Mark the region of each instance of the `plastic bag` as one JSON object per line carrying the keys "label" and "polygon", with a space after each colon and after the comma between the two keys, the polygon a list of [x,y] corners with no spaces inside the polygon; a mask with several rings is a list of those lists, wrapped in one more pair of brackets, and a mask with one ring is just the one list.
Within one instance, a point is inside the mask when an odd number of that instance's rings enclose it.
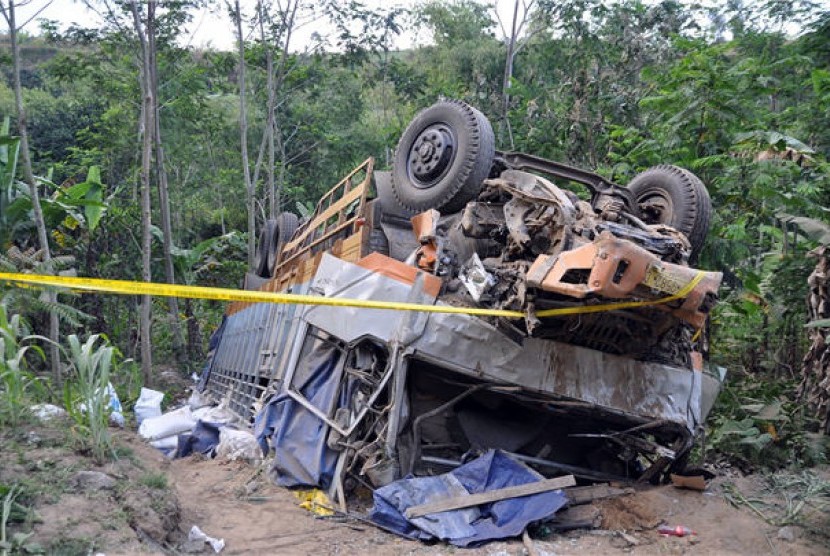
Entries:
{"label": "plastic bag", "polygon": [[[107,405],[110,411],[109,418],[109,423],[123,428],[125,424],[122,407],[116,391],[112,384],[108,383],[105,393],[101,387],[95,393],[96,397],[100,395],[104,395],[108,396],[108,400]],[[79,411],[85,413],[88,406],[86,402],[82,402],[77,405]],[[89,403],[92,404],[92,400],[88,400]]]}
{"label": "plastic bag", "polygon": [[207,406],[211,406],[212,402],[210,398],[206,395],[195,390],[191,394],[188,400],[188,404],[190,408],[194,411]]}
{"label": "plastic bag", "polygon": [[141,424],[138,433],[144,438],[150,440],[158,440],[170,436],[185,432],[191,431],[196,424],[196,420],[193,416],[188,405],[157,417],[146,418]]}
{"label": "plastic bag", "polygon": [[176,450],[178,446],[178,435],[175,434],[170,436],[151,441],[150,445],[164,452],[167,452],[172,450]]}
{"label": "plastic bag", "polygon": [[109,417],[110,423],[122,428],[125,426],[125,419],[123,415],[123,409],[119,398],[115,389],[111,383],[108,383],[107,390],[109,397],[109,405],[111,412]]}
{"label": "plastic bag", "polygon": [[188,535],[188,540],[192,542],[200,542],[198,541],[206,542],[210,544],[215,553],[221,552],[225,545],[224,539],[219,539],[208,536],[197,526],[193,525]]}
{"label": "plastic bag", "polygon": [[161,392],[142,387],[139,398],[134,405],[134,412],[138,426],[140,426],[144,420],[148,418],[161,416],[161,404],[164,394]]}
{"label": "plastic bag", "polygon": [[67,412],[63,408],[50,404],[38,404],[30,407],[30,411],[34,414],[36,418],[42,421],[46,421],[58,417],[66,416]]}
{"label": "plastic bag", "polygon": [[255,437],[250,433],[225,427],[220,430],[219,437],[219,443],[216,450],[216,457],[232,460],[242,459],[253,461],[260,459],[263,454]]}
{"label": "plastic bag", "polygon": [[220,405],[215,407],[202,407],[192,412],[194,418],[206,422],[218,424],[227,424],[233,421],[235,418],[234,414],[224,407]]}

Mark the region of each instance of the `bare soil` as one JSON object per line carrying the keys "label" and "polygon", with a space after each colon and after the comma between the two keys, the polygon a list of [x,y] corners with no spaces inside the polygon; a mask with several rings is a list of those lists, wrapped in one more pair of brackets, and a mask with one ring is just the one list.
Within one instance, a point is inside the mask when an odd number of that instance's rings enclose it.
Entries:
{"label": "bare soil", "polygon": [[[194,457],[170,462],[131,432],[116,432],[119,460],[100,467],[75,449],[70,424],[62,420],[46,426],[32,424],[15,431],[0,431],[0,485],[23,484],[26,506],[35,509],[25,521],[9,525],[10,533],[22,531],[34,533],[26,542],[36,542],[47,554],[105,554],[180,553],[196,549],[186,543],[187,532],[196,524],[208,535],[225,539],[224,554],[420,554],[520,555],[528,552],[520,539],[491,543],[475,549],[462,550],[441,543],[425,544],[396,537],[357,519],[321,518],[300,508],[293,492],[271,484],[263,467]],[[631,495],[595,503],[602,514],[601,529],[555,534],[538,528],[533,544],[539,554],[789,554],[826,555],[830,550],[830,519],[826,512],[807,506],[798,515],[800,524],[785,529],[768,523],[749,507],[732,507],[724,493],[741,492],[767,519],[788,508],[787,494],[770,490],[763,476],[716,478],[704,493],[666,486],[643,488]],[[81,471],[98,471],[116,480],[113,488],[79,487],[76,474]],[[661,536],[655,528],[662,523],[692,528],[697,534],[682,538]],[[356,502],[357,511],[371,504],[367,498]],[[816,472],[829,481],[827,468]]]}

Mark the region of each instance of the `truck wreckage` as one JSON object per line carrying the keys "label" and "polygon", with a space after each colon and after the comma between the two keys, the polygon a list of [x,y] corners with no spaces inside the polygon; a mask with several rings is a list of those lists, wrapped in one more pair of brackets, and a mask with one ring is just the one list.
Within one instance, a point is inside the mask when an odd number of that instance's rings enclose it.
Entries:
{"label": "truck wreckage", "polygon": [[670,165],[648,169],[623,188],[593,173],[526,154],[495,151],[492,127],[478,110],[458,101],[441,101],[418,114],[401,137],[391,172],[375,171],[369,158],[321,199],[304,223],[288,212],[268,223],[261,236],[256,272],[246,276],[246,288],[357,300],[375,300],[433,306],[448,312],[393,311],[355,306],[232,304],[211,343],[213,349],[199,387],[250,424],[263,448],[274,453],[271,475],[279,485],[323,487],[343,506],[348,491],[359,484],[376,489],[408,475],[432,475],[451,470],[494,448],[545,475],[571,474],[581,481],[658,481],[684,465],[721,382],[705,368],[706,319],[716,301],[721,274],[691,269],[707,233],[711,208],[705,186],[690,172]]}

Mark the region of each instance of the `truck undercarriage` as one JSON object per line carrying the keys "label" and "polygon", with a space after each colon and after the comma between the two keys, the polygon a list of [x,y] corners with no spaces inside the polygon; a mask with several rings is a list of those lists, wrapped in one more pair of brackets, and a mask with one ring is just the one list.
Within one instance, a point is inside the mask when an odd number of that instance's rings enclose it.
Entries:
{"label": "truck undercarriage", "polygon": [[392,172],[374,172],[371,158],[323,197],[307,223],[283,216],[264,230],[258,276],[248,276],[247,287],[348,299],[375,300],[490,311],[484,315],[345,307],[233,304],[217,337],[217,344],[200,385],[245,420],[252,420],[262,447],[275,453],[272,473],[278,484],[323,486],[343,504],[347,490],[359,483],[375,489],[408,474],[435,474],[460,465],[487,450],[497,447],[546,475],[569,473],[584,481],[632,480],[656,481],[682,466],[718,391],[719,380],[704,370],[705,321],[716,300],[721,274],[690,269],[703,243],[711,210],[704,185],[686,170],[664,165],[645,172],[626,189],[592,173],[528,155],[495,152],[487,120],[474,108],[453,101],[439,103],[419,114],[402,136]]}

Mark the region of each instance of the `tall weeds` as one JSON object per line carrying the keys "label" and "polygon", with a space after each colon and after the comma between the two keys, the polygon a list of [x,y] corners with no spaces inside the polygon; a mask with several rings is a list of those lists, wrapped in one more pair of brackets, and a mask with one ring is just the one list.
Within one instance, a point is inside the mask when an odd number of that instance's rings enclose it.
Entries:
{"label": "tall weeds", "polygon": [[41,337],[30,335],[25,335],[26,331],[20,316],[16,314],[9,317],[5,303],[0,303],[0,384],[3,388],[0,392],[0,423],[14,428],[29,414],[29,391],[37,385],[37,380],[27,369],[26,355],[30,352],[43,359],[44,353],[40,347],[28,342]]}
{"label": "tall weeds", "polygon": [[80,429],[84,438],[88,442],[91,455],[100,463],[115,455],[112,444],[112,439],[108,429],[110,410],[110,394],[109,387],[111,370],[114,362],[115,348],[101,335],[92,335],[83,344],[75,334],[68,336],[69,351],[68,355],[74,376],[65,383],[64,394],[66,407]]}

